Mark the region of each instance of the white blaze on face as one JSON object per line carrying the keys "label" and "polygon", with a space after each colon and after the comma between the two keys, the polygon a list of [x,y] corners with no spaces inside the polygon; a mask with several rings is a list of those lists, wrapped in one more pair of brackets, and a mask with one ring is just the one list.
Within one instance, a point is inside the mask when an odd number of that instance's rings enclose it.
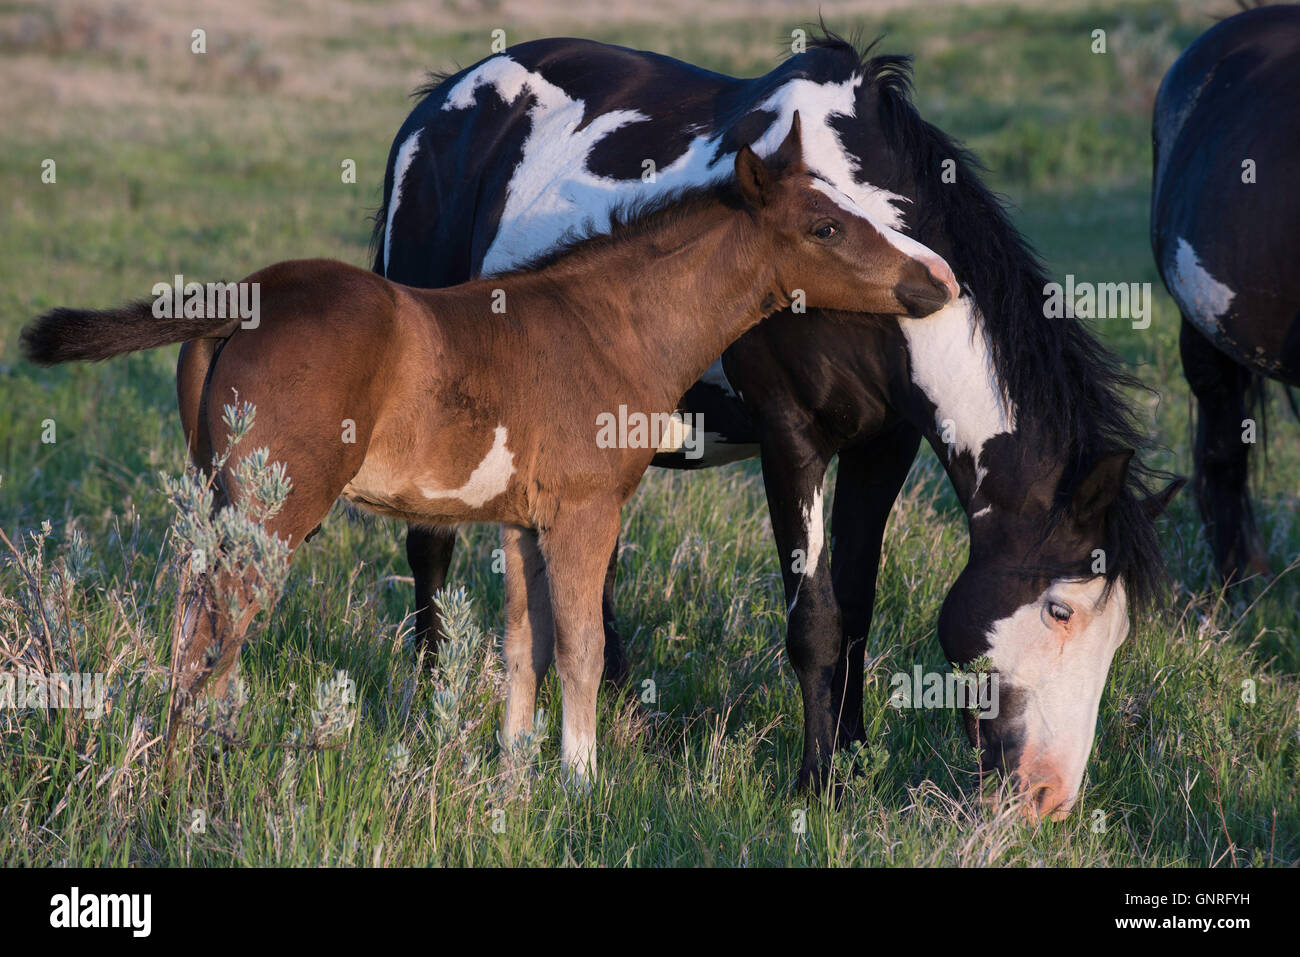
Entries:
{"label": "white blaze on face", "polygon": [[1231,288],[1220,282],[1205,269],[1193,247],[1184,239],[1180,237],[1172,261],[1166,270],[1172,293],[1184,315],[1198,327],[1215,337],[1222,331],[1218,321],[1228,312],[1236,295]]}
{"label": "white blaze on face", "polygon": [[463,485],[456,489],[443,489],[420,485],[420,491],[426,499],[445,498],[457,499],[476,509],[507,490],[510,477],[514,474],[513,455],[507,448],[507,428],[499,425],[495,428],[493,445]]}
{"label": "white blaze on face", "polygon": [[908,343],[912,378],[935,407],[935,429],[943,437],[952,428],[949,456],[964,451],[972,455],[976,468],[976,492],[987,470],[979,461],[985,443],[996,435],[1015,431],[1016,410],[998,381],[980,318],[972,297],[964,296],[924,319],[900,319],[900,326]]}
{"label": "white blaze on face", "polygon": [[[1130,631],[1123,585],[1117,582],[1103,604],[1104,576],[1080,581],[1057,580],[1034,601],[994,624],[988,636],[991,647],[987,654],[999,676],[999,688],[1002,693],[1014,689],[1024,706],[1017,719],[1022,722],[1023,744],[1018,771],[1027,787],[1050,786],[1060,795],[1065,810],[1075,801],[1094,738],[1099,703],[1113,656]],[[1062,626],[1047,611],[1049,601],[1061,602],[1075,612],[1068,625]]]}
{"label": "white blaze on face", "polygon": [[885,227],[873,219],[847,195],[822,179],[814,179],[812,185],[814,189],[824,194],[843,210],[856,218],[865,220],[874,228],[896,249],[905,255],[919,261],[925,265],[933,277],[944,284],[953,300],[960,296],[960,289],[949,265],[929,248],[896,230]]}

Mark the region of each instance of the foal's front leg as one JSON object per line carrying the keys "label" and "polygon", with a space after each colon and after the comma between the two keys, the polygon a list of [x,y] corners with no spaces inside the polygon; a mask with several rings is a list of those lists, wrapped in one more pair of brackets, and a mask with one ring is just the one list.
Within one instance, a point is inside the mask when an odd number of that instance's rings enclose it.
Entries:
{"label": "foal's front leg", "polygon": [[603,666],[604,632],[602,617],[602,588],[610,554],[618,535],[620,502],[600,501],[562,504],[553,523],[540,533],[540,546],[545,561],[555,627],[555,650],[563,697],[562,766],[580,779],[593,778],[597,767],[596,748],[596,704]]}

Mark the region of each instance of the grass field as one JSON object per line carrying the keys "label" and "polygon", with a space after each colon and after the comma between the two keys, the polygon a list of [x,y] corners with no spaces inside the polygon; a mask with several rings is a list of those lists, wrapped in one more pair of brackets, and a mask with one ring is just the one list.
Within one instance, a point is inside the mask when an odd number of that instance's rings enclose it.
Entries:
{"label": "grass field", "polygon": [[[1275,402],[1267,469],[1259,472],[1258,513],[1278,577],[1254,602],[1218,596],[1190,498],[1177,499],[1163,533],[1176,586],[1166,613],[1136,621],[1112,668],[1081,803],[1066,822],[1029,826],[981,781],[954,714],[889,708],[889,673],[946,667],[933,631],[940,602],[965,561],[965,523],[932,454],[919,457],[888,529],[866,691],[873,747],[838,807],[792,790],[801,745],[799,691],[785,657],[781,583],[756,461],[698,474],[651,472],[627,511],[616,611],[635,669],[630,692],[601,701],[602,775],[589,795],[563,788],[558,769],[558,684],[552,675],[541,702],[551,719],[536,779],[521,782],[500,774],[495,733],[501,709],[501,579],[490,567],[495,528],[463,528],[453,576],[471,598],[452,664],[430,677],[410,648],[412,594],[397,525],[335,513],[297,559],[286,594],[241,663],[247,701],[189,747],[176,780],[165,788],[160,748],[176,572],[160,473],[180,475],[184,462],[173,391],[174,348],[97,365],[36,369],[19,360],[16,332],[27,318],[56,305],[104,306],[137,297],[170,276],[234,279],[277,259],[321,255],[363,264],[386,153],[424,70],[467,65],[487,54],[490,29],[505,27],[510,42],[570,33],[654,50],[748,76],[770,70],[792,28],[815,18],[818,6],[670,4],[660,14],[630,3],[328,2],[119,5],[0,1],[0,528],[26,560],[0,569],[0,651],[11,658],[106,674],[112,709],[97,721],[75,712],[0,709],[0,864],[103,865],[1294,865],[1300,861],[1300,621],[1299,428]],[[1149,412],[1157,466],[1188,472],[1188,401],[1177,358],[1178,315],[1159,283],[1147,244],[1151,99],[1165,67],[1228,3],[821,5],[832,28],[888,36],[881,49],[914,53],[921,111],[979,152],[1057,278],[1156,283],[1157,301],[1150,329],[1103,321],[1097,330],[1163,398],[1135,397]],[[318,702],[317,685],[344,668],[357,700]],[[49,649],[28,640],[43,605],[52,635]],[[194,28],[207,30],[207,54],[189,53]],[[1092,30],[1107,30],[1107,53],[1090,52]],[[42,183],[42,160],[56,161],[56,183]],[[346,159],[356,161],[356,184],[340,182]]]}

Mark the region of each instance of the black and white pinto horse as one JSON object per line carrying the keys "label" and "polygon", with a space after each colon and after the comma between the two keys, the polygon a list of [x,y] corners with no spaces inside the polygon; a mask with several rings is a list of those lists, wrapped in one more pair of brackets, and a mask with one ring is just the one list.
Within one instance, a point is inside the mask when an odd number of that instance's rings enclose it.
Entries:
{"label": "black and white pinto horse", "polygon": [[1197,401],[1194,488],[1218,569],[1227,582],[1268,571],[1268,561],[1255,526],[1247,488],[1249,452],[1258,434],[1247,420],[1262,412],[1266,380],[1300,386],[1300,99],[1300,8],[1279,6],[1249,10],[1220,22],[1197,39],[1170,68],[1160,87],[1154,110],[1154,181],[1151,224],[1152,245],[1159,270],[1182,315],[1180,346],[1184,374]]}
{"label": "black and white pinto horse", "polygon": [[[431,85],[400,130],[391,149],[375,236],[375,270],[401,283],[435,288],[510,269],[539,256],[576,232],[602,231],[618,207],[726,176],[742,143],[768,156],[800,111],[806,161],[842,205],[919,241],[947,259],[967,291],[958,301],[923,321],[848,324],[835,315],[773,315],[731,348],[682,399],[681,410],[702,415],[708,451],[700,461],[666,449],[654,464],[677,469],[724,463],[759,453],[789,608],[787,648],[801,688],[805,723],[801,785],[823,786],[834,749],[864,740],[863,667],[886,519],[924,436],[938,454],[969,521],[970,557],[944,602],[937,629],[947,659],[961,664],[987,656],[999,676],[999,714],[977,722],[984,767],[1014,773],[1037,813],[1064,816],[1075,801],[1093,740],[1099,703],[1113,654],[1129,633],[1128,608],[1153,596],[1163,572],[1153,522],[1178,485],[1151,494],[1149,473],[1132,455],[1143,439],[1120,390],[1134,383],[1079,323],[1044,319],[1044,272],[1001,206],[979,181],[973,158],[918,115],[910,101],[910,58],[866,55],[830,34],[762,77],[738,80],[658,55],[573,38],[523,43]],[[420,605],[444,582],[452,539],[412,527],[407,543]],[[833,549],[825,541],[823,486],[829,462],[838,453],[839,472],[831,519]],[[607,611],[607,668],[625,668],[620,641]],[[506,662],[510,685],[532,691],[526,662]],[[436,626],[427,608],[417,625],[428,636]]]}

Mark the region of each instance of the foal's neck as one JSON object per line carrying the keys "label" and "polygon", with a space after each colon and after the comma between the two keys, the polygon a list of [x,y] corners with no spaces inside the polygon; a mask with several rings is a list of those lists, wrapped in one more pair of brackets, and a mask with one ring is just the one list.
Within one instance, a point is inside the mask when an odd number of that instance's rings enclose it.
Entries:
{"label": "foal's neck", "polygon": [[721,197],[710,194],[689,200],[687,208],[667,208],[610,236],[582,246],[540,271],[566,291],[571,322],[584,327],[613,373],[671,409],[688,388],[731,343],[769,314],[788,304],[788,298],[778,285],[769,241],[750,213],[727,205]]}

